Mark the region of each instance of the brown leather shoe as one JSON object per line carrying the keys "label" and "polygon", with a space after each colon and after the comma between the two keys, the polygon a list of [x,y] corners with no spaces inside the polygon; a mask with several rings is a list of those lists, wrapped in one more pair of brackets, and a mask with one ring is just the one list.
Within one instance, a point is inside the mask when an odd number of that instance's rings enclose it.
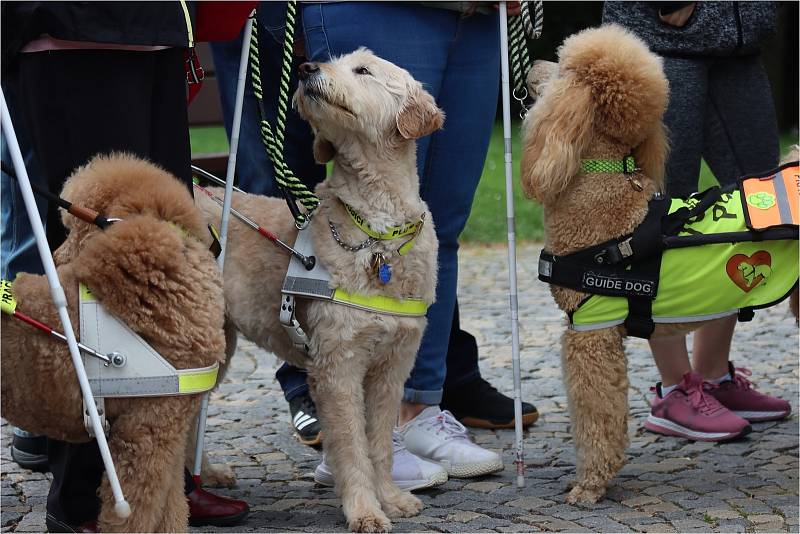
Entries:
{"label": "brown leather shoe", "polygon": [[194,526],[232,526],[241,523],[249,513],[249,506],[245,501],[219,496],[202,489],[198,483],[187,496],[189,507],[189,525]]}

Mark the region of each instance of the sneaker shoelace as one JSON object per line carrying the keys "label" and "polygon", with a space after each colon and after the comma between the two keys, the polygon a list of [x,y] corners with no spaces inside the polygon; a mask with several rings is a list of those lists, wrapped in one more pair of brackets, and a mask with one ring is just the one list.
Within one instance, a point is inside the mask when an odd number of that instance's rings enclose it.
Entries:
{"label": "sneaker shoelace", "polygon": [[444,410],[438,414],[426,420],[427,426],[433,430],[438,435],[444,434],[446,440],[459,439],[469,440],[466,427],[456,420],[450,411]]}
{"label": "sneaker shoelace", "polygon": [[404,439],[402,434],[394,430],[392,434],[393,454],[395,456],[407,449],[405,445]]}
{"label": "sneaker shoelace", "polygon": [[746,391],[752,388],[753,384],[747,377],[751,376],[753,374],[748,368],[738,367],[734,368],[734,372],[732,377],[732,381],[736,388],[742,390]]}
{"label": "sneaker shoelace", "polygon": [[717,414],[722,411],[726,408],[714,397],[709,393],[720,386],[703,381],[699,383],[690,382],[685,390],[690,403],[694,407],[703,415],[712,416]]}

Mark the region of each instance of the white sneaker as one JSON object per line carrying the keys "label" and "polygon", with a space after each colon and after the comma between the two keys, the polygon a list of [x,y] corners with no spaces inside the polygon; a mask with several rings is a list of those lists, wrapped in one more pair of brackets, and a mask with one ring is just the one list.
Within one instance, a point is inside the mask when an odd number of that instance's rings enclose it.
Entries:
{"label": "white sneaker", "polygon": [[[403,438],[394,430],[393,435],[393,454],[392,479],[401,490],[413,491],[432,487],[445,483],[448,478],[447,471],[438,464],[425,460],[409,452],[403,443]],[[334,486],[334,477],[323,456],[322,461],[316,468],[314,474],[314,480],[319,484],[327,486]]]}
{"label": "white sneaker", "polygon": [[429,406],[413,419],[398,429],[403,436],[405,444],[409,451],[425,459],[435,462],[444,467],[449,475],[456,478],[467,478],[480,476],[503,470],[503,464],[500,455],[479,446],[470,441],[465,427],[448,411],[441,411],[438,406]]}

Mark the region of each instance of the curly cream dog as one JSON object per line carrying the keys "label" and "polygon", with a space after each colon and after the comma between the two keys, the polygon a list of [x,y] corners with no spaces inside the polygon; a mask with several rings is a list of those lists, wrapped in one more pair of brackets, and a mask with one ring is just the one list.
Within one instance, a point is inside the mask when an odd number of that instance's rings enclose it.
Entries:
{"label": "curly cream dog", "polygon": [[[294,97],[295,106],[315,131],[314,155],[320,163],[333,159],[333,173],[315,190],[321,201],[309,226],[317,257],[332,275],[331,285],[352,294],[421,299],[430,304],[435,300],[437,241],[427,205],[420,199],[414,140],[441,128],[444,116],[428,93],[407,72],[363,49],[326,63],[301,65],[301,84]],[[228,319],[249,339],[287,361],[308,369],[311,392],[318,406],[326,456],[332,468],[349,528],[359,532],[389,531],[391,517],[416,515],[423,505],[414,495],[398,489],[391,479],[392,430],[398,411],[404,382],[414,362],[426,321],[424,317],[399,317],[370,312],[318,300],[298,300],[298,313],[303,329],[311,336],[308,356],[296,350],[279,321],[282,283],[290,258],[245,225],[232,220],[227,244],[224,283]],[[232,206],[291,244],[298,232],[283,200],[236,193]],[[376,232],[425,217],[426,222],[409,252],[401,256],[396,251],[409,237],[378,242],[354,253],[337,244],[328,223],[334,224],[342,241],[355,246],[367,237],[350,219],[344,202],[356,210]],[[391,282],[381,285],[373,266],[373,254],[382,253],[392,266]],[[210,221],[219,221],[220,208],[200,194],[196,201]]]}
{"label": "curly cream dog", "polygon": [[[177,369],[207,367],[224,358],[222,281],[209,247],[210,235],[186,187],[164,170],[130,155],[98,156],[77,171],[66,182],[62,196],[73,203],[122,219],[103,231],[68,214],[62,216],[70,235],[55,254],[59,278],[67,296],[72,324],[78,329],[78,282],[85,283],[108,310],[135,331]],[[103,532],[185,532],[188,528],[188,507],[183,486],[184,449],[191,420],[196,417],[201,397],[197,394],[163,397],[109,398],[105,402],[110,429],[108,442],[123,491],[133,512],[125,521],[116,516],[110,487],[105,474],[99,490],[101,505],[97,528]],[[73,442],[90,441],[82,417],[82,397],[66,344],[2,314],[2,413],[10,423],[58,439]],[[44,276],[21,273],[12,284],[17,309],[57,329],[61,326]]]}
{"label": "curly cream dog", "polygon": [[[586,30],[567,39],[560,50],[558,67],[541,65],[533,75],[550,77],[549,81],[528,80],[540,98],[525,121],[521,180],[527,194],[543,203],[547,251],[559,257],[630,234],[644,220],[650,200],[662,186],[667,145],[662,118],[667,103],[668,85],[659,59],[641,40],[616,25]],[[599,326],[592,330],[567,329],[562,340],[562,360],[577,460],[577,480],[566,500],[594,502],[602,496],[612,479],[624,463],[627,442],[628,380],[622,339],[627,333],[625,326]],[[601,170],[589,173],[583,171],[581,160],[620,160],[632,153],[638,168],[628,173]],[[550,285],[557,306],[568,313],[576,311],[588,294],[577,290]],[[651,338],[688,333],[708,321],[676,323],[658,322]]]}

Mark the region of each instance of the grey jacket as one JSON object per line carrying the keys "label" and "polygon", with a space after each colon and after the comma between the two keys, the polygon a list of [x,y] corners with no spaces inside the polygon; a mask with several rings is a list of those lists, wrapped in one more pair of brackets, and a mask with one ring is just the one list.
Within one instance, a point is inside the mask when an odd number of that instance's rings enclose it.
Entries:
{"label": "grey jacket", "polygon": [[724,56],[755,53],[759,51],[759,46],[776,31],[777,20],[777,2],[765,1],[745,1],[739,2],[717,1],[697,1],[694,11],[685,26],[679,28],[662,22],[659,17],[659,9],[666,3],[635,1],[609,1],[604,4],[603,23],[616,23],[628,28],[645,40],[653,51],[663,55],[693,56],[698,55]]}

